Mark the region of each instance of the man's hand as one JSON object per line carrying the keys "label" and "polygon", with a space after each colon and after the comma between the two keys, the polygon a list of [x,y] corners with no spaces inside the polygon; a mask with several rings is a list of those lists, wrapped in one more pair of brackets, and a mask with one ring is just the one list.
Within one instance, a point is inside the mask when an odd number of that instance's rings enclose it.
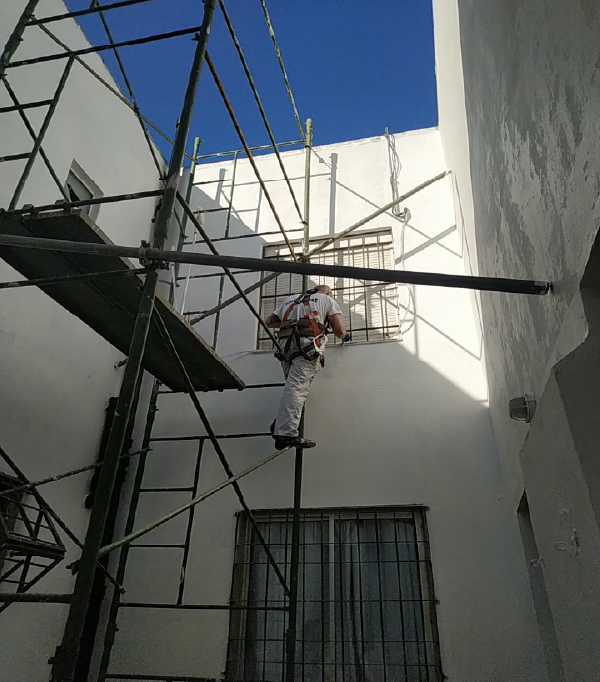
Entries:
{"label": "man's hand", "polygon": [[351,341],[352,339],[352,334],[349,332],[348,331],[342,339],[342,340],[343,343],[347,343]]}
{"label": "man's hand", "polygon": [[273,313],[272,314],[268,316],[265,320],[266,325],[270,328],[277,329],[281,328],[281,321],[279,317]]}

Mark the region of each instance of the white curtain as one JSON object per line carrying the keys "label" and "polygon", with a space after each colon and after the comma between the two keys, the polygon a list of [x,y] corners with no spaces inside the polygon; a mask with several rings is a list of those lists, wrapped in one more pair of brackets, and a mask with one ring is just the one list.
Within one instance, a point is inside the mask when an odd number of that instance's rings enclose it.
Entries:
{"label": "white curtain", "polygon": [[[432,635],[427,615],[430,605],[422,591],[417,532],[415,519],[410,517],[350,518],[336,514],[331,527],[328,518],[302,521],[299,580],[299,615],[296,657],[296,678],[305,682],[433,682],[437,679],[434,665]],[[287,626],[287,613],[280,611],[249,611],[246,623],[244,682],[279,682],[283,679],[284,637]],[[252,606],[281,606],[286,603],[282,587],[267,562],[263,549],[254,537],[251,552],[247,602]],[[259,524],[277,563],[289,574],[291,523],[284,520]],[[334,538],[329,538],[329,527],[334,529]]]}
{"label": "white curtain", "polygon": [[[322,667],[327,634],[324,622],[324,612],[328,604],[328,553],[327,522],[320,520],[304,520],[301,525],[298,606],[298,628],[296,677],[307,682],[322,682]],[[246,624],[245,661],[244,682],[280,682],[283,678],[283,662],[285,658],[284,634],[287,628],[287,613],[280,611],[249,611]],[[254,536],[251,550],[248,595],[248,605],[253,606],[282,606],[286,604],[283,589],[268,563],[263,549]],[[289,585],[290,551],[292,527],[291,520],[258,524],[278,565],[285,570],[286,581]]]}
{"label": "white curtain", "polygon": [[421,600],[421,589],[414,523],[412,519],[375,518],[371,519],[336,519],[336,661],[336,682],[418,682],[434,679],[433,675],[427,676],[424,621]]}

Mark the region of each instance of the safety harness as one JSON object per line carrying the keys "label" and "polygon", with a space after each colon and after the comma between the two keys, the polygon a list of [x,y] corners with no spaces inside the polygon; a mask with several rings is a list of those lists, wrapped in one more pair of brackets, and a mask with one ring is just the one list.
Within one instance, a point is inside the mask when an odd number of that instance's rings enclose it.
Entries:
{"label": "safety harness", "polygon": [[[310,304],[310,297],[316,292],[310,291],[297,297],[289,306],[284,314],[279,332],[279,339],[287,339],[283,354],[276,350],[275,357],[280,360],[290,362],[299,357],[309,360],[319,359],[322,366],[324,365],[324,349],[326,341],[326,326],[320,323]],[[303,304],[305,308],[305,316],[294,322],[287,320],[296,306]],[[302,346],[300,338],[311,338],[313,342]],[[290,353],[293,340],[296,340],[297,350]]]}

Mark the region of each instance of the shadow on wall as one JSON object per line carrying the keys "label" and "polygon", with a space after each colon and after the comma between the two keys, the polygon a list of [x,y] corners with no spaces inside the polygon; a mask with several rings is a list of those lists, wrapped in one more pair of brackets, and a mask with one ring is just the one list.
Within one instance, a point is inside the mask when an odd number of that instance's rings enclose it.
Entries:
{"label": "shadow on wall", "polygon": [[584,342],[554,367],[554,371],[575,446],[578,453],[583,473],[588,487],[590,500],[600,527],[600,458],[598,454],[598,444],[600,440],[600,233],[597,234],[580,286],[580,291],[588,326],[588,335]]}
{"label": "shadow on wall", "polygon": [[[217,180],[208,180],[194,186],[189,205],[197,216],[218,252],[222,254],[260,257],[266,241],[256,234],[262,209],[261,202],[262,193],[259,189],[256,207],[243,211],[245,221],[230,203],[224,191],[226,169],[220,168]],[[179,269],[177,284],[178,289],[176,297],[177,308],[190,318],[202,315],[230,297],[235,292],[221,267],[182,265]],[[195,324],[195,329],[215,347],[218,343],[221,314],[216,313]],[[186,226],[185,250],[206,253],[211,251],[189,220]],[[260,279],[262,273],[247,273],[235,276],[243,290]],[[258,303],[258,292],[249,296],[256,308]],[[254,220],[256,229],[251,229],[247,223]],[[243,315],[252,315],[244,305]],[[216,185],[214,199],[212,195],[211,185]],[[244,316],[243,325],[248,323]]]}

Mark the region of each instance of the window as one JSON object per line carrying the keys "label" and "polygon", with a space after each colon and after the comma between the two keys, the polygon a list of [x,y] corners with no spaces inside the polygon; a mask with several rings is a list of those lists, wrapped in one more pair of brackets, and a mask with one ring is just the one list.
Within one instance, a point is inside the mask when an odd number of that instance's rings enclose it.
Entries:
{"label": "window", "polygon": [[[90,178],[76,161],[73,161],[65,185],[65,189],[71,201],[74,202],[103,197],[103,194],[97,185]],[[97,217],[100,205],[88,205],[80,208],[81,212],[90,216],[94,221]]]}
{"label": "window", "polygon": [[[354,341],[381,341],[399,336],[398,295],[397,285],[393,283],[383,284],[368,281],[326,277],[309,278],[309,287],[322,284],[330,286],[339,305],[347,329],[352,332]],[[380,230],[367,233],[351,235],[331,245],[311,258],[312,263],[388,269],[394,269],[393,238],[390,230]],[[302,275],[283,273],[266,284],[261,288],[261,313],[264,318],[271,313],[290,295],[302,293]],[[285,244],[265,246],[264,257],[279,260],[290,260],[289,248]],[[264,330],[259,327],[258,349],[270,349],[272,345]],[[320,242],[316,240],[310,244],[316,245]],[[330,343],[335,338],[331,334]]]}
{"label": "window", "polygon": [[[423,508],[415,507],[393,509],[304,511],[301,518],[298,621],[298,637],[296,653],[296,678],[308,682],[425,682],[442,681],[428,543]],[[267,609],[287,605],[284,593],[251,526],[242,514],[239,521],[231,605],[246,607],[232,611],[226,680],[249,682],[282,679],[285,651],[284,638],[287,627],[287,611]],[[288,582],[292,525],[292,511],[256,512],[259,527]]]}

